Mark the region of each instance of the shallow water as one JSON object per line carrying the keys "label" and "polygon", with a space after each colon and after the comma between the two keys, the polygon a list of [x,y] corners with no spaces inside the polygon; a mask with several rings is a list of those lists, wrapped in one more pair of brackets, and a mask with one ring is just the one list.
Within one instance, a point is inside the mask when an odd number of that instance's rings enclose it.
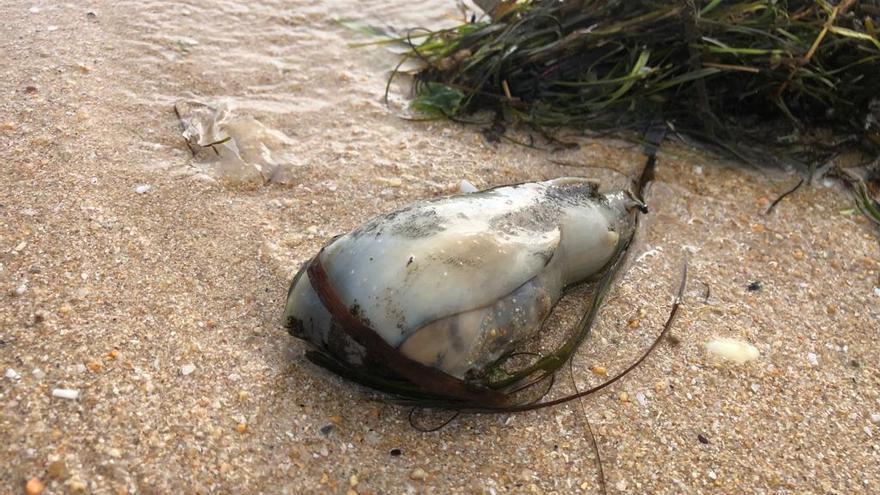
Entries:
{"label": "shallow water", "polygon": [[[396,27],[445,25],[460,17],[454,2],[223,2],[95,2],[7,2],[0,4],[0,90],[0,278],[0,366],[21,376],[0,380],[0,483],[15,493],[33,476],[47,482],[48,492],[139,493],[195,492],[368,493],[598,493],[596,471],[580,408],[574,405],[515,416],[466,417],[435,434],[422,434],[408,427],[406,409],[371,400],[370,394],[309,364],[278,322],[290,276],[331,236],[409,201],[453,192],[464,177],[481,187],[567,175],[591,175],[626,182],[608,166],[632,177],[645,161],[639,148],[623,141],[567,136],[581,147],[557,153],[486,142],[476,127],[404,120],[407,84],[393,85],[389,106],[382,102],[387,74],[397,61],[385,48],[350,48],[348,43],[368,39],[334,21],[340,17]],[[658,175],[638,243],[641,252],[611,295],[593,334],[572,363],[580,387],[599,382],[592,366],[621,371],[658,332],[674,291],[684,248],[690,253],[692,284],[675,332],[678,345],[663,345],[638,371],[607,392],[582,402],[598,436],[611,490],[622,493],[708,493],[879,492],[877,435],[871,414],[880,412],[877,334],[880,255],[875,237],[836,188],[810,187],[786,199],[771,216],[760,212],[796,179],[776,173],[753,173],[672,143],[660,153]],[[234,121],[221,129],[237,140],[224,161],[187,145],[174,106],[181,101],[228,109]],[[714,361],[703,348],[715,336],[744,339],[757,347],[762,357],[741,367]],[[243,177],[223,173],[236,155],[261,170]],[[78,389],[81,399],[69,401],[51,396],[54,388]],[[557,316],[561,326],[576,321],[578,314],[568,309]],[[271,183],[274,167],[286,166],[283,182]],[[757,279],[762,290],[746,290]]]}

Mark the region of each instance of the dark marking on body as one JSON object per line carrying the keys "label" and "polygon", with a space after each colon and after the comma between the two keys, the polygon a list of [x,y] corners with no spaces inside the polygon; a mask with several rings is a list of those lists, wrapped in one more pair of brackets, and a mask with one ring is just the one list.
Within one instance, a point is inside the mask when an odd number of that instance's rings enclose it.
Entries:
{"label": "dark marking on body", "polygon": [[413,239],[417,239],[429,237],[445,230],[442,219],[433,208],[427,209],[418,208],[405,213],[405,217],[400,219],[390,228],[393,234],[406,238]]}

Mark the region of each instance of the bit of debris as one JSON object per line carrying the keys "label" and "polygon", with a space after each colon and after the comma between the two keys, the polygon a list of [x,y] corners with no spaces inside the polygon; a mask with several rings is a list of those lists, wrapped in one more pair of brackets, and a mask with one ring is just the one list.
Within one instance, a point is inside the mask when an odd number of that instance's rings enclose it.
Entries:
{"label": "bit of debris", "polygon": [[711,354],[736,363],[741,364],[757,359],[759,356],[759,351],[749,343],[730,338],[717,338],[706,344],[706,350]]}
{"label": "bit of debris", "polygon": [[79,391],[74,389],[63,389],[57,388],[52,390],[52,396],[54,397],[66,399],[74,400],[78,399],[79,395]]}

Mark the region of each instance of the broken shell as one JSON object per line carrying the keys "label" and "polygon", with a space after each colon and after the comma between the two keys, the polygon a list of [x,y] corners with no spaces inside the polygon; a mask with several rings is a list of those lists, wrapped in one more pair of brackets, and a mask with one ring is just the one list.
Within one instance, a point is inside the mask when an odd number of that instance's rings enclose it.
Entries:
{"label": "broken shell", "polygon": [[419,202],[368,221],[350,233],[334,239],[296,275],[289,291],[283,320],[291,333],[312,345],[322,358],[320,363],[355,379],[376,366],[388,366],[393,374],[428,371],[432,379],[467,381],[483,375],[486,369],[518,344],[538,331],[567,286],[595,277],[614,259],[633,231],[631,208],[639,204],[627,193],[598,194],[596,182],[579,178],[564,178],[502,187],[479,192]]}

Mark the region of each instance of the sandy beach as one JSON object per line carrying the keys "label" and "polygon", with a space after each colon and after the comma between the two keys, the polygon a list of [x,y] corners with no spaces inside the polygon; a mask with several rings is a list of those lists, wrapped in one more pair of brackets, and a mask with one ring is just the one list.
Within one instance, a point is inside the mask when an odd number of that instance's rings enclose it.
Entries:
{"label": "sandy beach", "polygon": [[[606,184],[625,183],[645,162],[640,147],[624,141],[565,135],[580,147],[558,152],[486,141],[478,126],[405,120],[408,85],[401,79],[383,103],[386,79],[398,59],[384,47],[352,48],[349,43],[368,39],[336,21],[343,19],[399,27],[448,25],[461,15],[450,1],[90,1],[0,3],[0,278],[0,493],[336,493],[340,494],[453,493],[600,493],[598,471],[584,417],[590,420],[602,457],[609,494],[870,494],[880,492],[880,244],[840,185],[819,181],[786,198],[769,216],[764,209],[799,178],[781,171],[752,170],[673,142],[664,145],[630,268],[613,289],[591,335],[573,359],[573,378],[562,373],[552,397],[603,381],[593,370],[621,371],[650,344],[666,320],[686,251],[692,276],[673,335],[633,373],[606,391],[577,403],[516,415],[464,415],[436,433],[422,433],[409,426],[408,411],[305,360],[305,345],[289,336],[279,321],[291,276],[331,237],[414,200],[454,193],[463,178],[482,188],[567,175],[596,176]],[[181,136],[188,123],[223,114],[239,149],[196,149]],[[742,365],[707,354],[706,343],[721,336],[751,343],[761,355]]]}

